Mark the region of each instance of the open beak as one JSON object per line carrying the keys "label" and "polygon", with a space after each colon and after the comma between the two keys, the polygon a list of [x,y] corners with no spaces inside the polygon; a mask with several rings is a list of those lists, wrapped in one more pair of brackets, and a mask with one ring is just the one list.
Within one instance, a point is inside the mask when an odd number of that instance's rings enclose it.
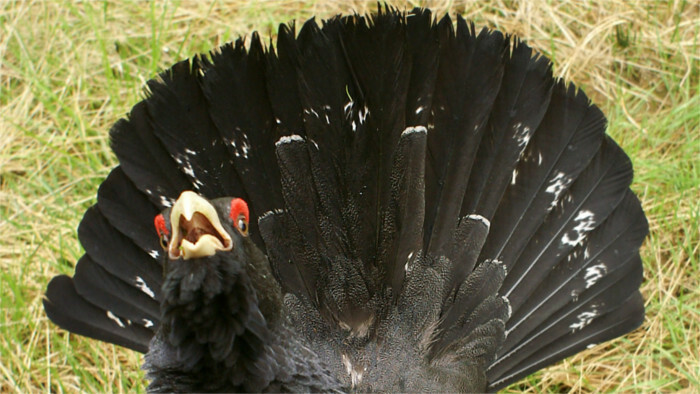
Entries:
{"label": "open beak", "polygon": [[191,191],[184,191],[171,209],[170,220],[173,232],[168,250],[170,260],[181,258],[185,260],[212,256],[218,251],[228,251],[232,249],[233,243],[231,238],[222,226],[216,210],[206,199]]}

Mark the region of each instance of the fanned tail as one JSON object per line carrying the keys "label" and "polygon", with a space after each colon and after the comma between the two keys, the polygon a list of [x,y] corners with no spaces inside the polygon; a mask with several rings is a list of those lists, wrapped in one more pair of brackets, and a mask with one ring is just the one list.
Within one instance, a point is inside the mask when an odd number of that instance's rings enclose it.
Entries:
{"label": "fanned tail", "polygon": [[[307,21],[297,33],[294,25],[281,25],[275,48],[265,49],[255,33],[248,48],[239,40],[207,55],[179,63],[148,84],[149,95],[111,130],[112,147],[120,162],[100,187],[97,204],[86,212],[78,232],[86,253],[78,262],[74,277],[58,276],[50,282],[44,303],[49,318],[70,331],[145,352],[158,323],[163,255],[152,219],[184,190],[194,190],[210,198],[233,196],[245,198],[251,208],[251,238],[265,251],[284,292],[289,318],[321,357],[335,362],[374,340],[387,352],[414,352],[412,361],[388,374],[411,374],[423,377],[428,365],[464,372],[457,388],[470,391],[497,390],[527,374],[590,346],[634,329],[643,321],[643,301],[638,290],[642,276],[639,248],[649,229],[639,202],[630,189],[632,166],[623,151],[605,134],[605,118],[581,91],[552,77],[549,62],[522,43],[487,29],[478,32],[462,18],[434,20],[429,11],[416,9],[406,15],[386,7],[374,15],[337,17],[323,22]],[[337,376],[345,376],[347,365],[338,365]],[[429,389],[417,383],[404,389]]]}

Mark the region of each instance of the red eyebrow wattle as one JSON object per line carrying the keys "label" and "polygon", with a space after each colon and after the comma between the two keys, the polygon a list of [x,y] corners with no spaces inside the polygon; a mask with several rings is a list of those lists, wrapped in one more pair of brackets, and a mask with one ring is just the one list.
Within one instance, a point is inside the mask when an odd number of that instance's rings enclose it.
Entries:
{"label": "red eyebrow wattle", "polygon": [[230,215],[230,219],[234,220],[241,214],[243,214],[247,223],[249,220],[249,211],[247,203],[243,199],[239,198],[235,198],[231,200]]}
{"label": "red eyebrow wattle", "polygon": [[158,234],[160,235],[165,234],[165,235],[169,235],[169,231],[166,226],[165,221],[165,220],[162,214],[160,214],[155,217],[154,222],[155,227]]}

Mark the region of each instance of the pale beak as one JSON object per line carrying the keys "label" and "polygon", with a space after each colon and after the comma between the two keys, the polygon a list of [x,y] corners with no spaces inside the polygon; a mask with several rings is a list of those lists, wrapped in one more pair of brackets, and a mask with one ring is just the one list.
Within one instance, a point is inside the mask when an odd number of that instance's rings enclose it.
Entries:
{"label": "pale beak", "polygon": [[170,219],[173,234],[168,250],[170,260],[181,258],[185,260],[212,256],[218,251],[231,251],[233,244],[231,238],[222,226],[216,210],[206,199],[191,191],[184,191],[173,206],[171,210]]}

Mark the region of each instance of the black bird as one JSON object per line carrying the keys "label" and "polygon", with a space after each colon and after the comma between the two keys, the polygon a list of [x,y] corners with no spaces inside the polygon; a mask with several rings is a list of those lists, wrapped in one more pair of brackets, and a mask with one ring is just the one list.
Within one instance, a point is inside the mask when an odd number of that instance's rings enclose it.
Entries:
{"label": "black bird", "polygon": [[147,353],[145,363],[152,391],[493,391],[589,346],[621,335],[641,325],[644,315],[639,248],[649,229],[639,202],[629,188],[633,171],[628,157],[605,132],[605,117],[580,90],[552,77],[550,62],[516,39],[445,16],[437,22],[428,10],[399,11],[381,7],[376,14],[341,16],[322,22],[307,21],[297,34],[293,24],[280,26],[276,45],[265,48],[256,33],[246,47],[242,39],[212,52],[177,64],[148,83],[149,95],[111,129],[111,145],[120,162],[98,189],[97,203],[86,212],[77,232],[85,250],[73,277],[57,276],[49,284],[43,306],[51,320],[66,330]]}

